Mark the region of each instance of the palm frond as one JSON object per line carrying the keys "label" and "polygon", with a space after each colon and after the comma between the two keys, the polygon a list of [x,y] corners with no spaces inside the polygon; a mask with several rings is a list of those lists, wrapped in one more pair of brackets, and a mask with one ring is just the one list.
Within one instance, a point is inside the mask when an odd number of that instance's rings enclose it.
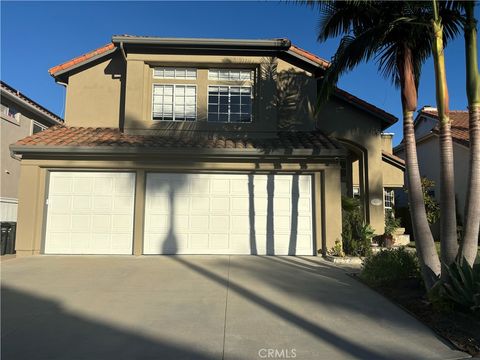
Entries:
{"label": "palm frond", "polygon": [[343,37],[337,50],[331,61],[330,65],[326,71],[320,85],[318,96],[320,106],[327,100],[334,89],[341,75],[353,69],[363,62],[371,60],[379,50],[379,44],[381,44],[385,33],[385,29],[379,28],[370,28],[363,33],[356,36],[348,35]]}

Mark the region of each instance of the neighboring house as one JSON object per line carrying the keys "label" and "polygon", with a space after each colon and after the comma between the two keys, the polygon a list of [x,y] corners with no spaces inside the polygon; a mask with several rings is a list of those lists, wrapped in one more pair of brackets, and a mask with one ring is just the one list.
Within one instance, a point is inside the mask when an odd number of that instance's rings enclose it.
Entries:
{"label": "neighboring house", "polygon": [[[438,113],[436,108],[425,106],[419,111],[414,123],[414,127],[416,139],[418,160],[421,176],[435,181],[435,189],[432,190],[432,195],[439,201],[440,189],[440,162]],[[469,116],[468,111],[450,111],[451,126],[451,130],[453,142],[454,168],[455,176],[455,190],[457,202],[457,212],[463,221],[464,210],[467,193],[467,183],[469,167]],[[401,158],[406,158],[403,141],[394,149],[394,153]]]}
{"label": "neighboring house", "polygon": [[63,123],[61,118],[48,110],[7,84],[2,81],[0,83],[1,121],[1,168],[0,217],[1,222],[17,222],[18,187],[20,176],[20,159],[12,156],[10,152],[9,145],[25,137],[42,131],[51,126]]}
{"label": "neighboring house", "polygon": [[384,187],[403,187],[403,164],[381,145],[389,141],[381,136],[382,131],[397,121],[394,116],[340,89],[335,91],[330,101],[316,114],[317,88],[328,62],[291,44],[287,39],[259,40],[185,39],[126,36],[114,36],[110,44],[49,70],[58,83],[66,86],[66,123],[19,141],[10,148],[23,159],[17,254],[241,254],[312,255],[329,250],[342,235],[341,195],[353,195],[354,178],[352,164],[356,160],[365,219],[381,234],[384,229]]}

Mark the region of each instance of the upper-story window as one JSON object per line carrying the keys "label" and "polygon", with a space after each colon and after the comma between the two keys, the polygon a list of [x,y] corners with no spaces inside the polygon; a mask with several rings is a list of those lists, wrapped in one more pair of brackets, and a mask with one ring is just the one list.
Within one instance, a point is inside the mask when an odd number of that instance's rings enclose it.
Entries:
{"label": "upper-story window", "polygon": [[18,122],[20,114],[18,110],[15,107],[11,106],[7,106],[3,104],[1,104],[1,114],[8,117],[15,118]]}
{"label": "upper-story window", "polygon": [[175,85],[153,84],[153,120],[172,121],[196,121],[196,85]]}
{"label": "upper-story window", "polygon": [[208,77],[212,82],[208,87],[208,122],[223,122],[244,123],[252,121],[252,106],[253,92],[252,88],[253,74],[253,70],[235,69],[209,69]]}
{"label": "upper-story window", "polygon": [[251,87],[227,86],[209,86],[208,107],[208,121],[217,122],[250,122],[252,115],[252,98]]}
{"label": "upper-story window", "polygon": [[190,68],[168,67],[156,67],[153,74],[154,78],[161,79],[176,79],[195,80],[197,77],[197,70],[194,68]]}
{"label": "upper-story window", "polygon": [[47,129],[47,127],[35,121],[32,121],[32,135],[40,132],[46,129]]}
{"label": "upper-story window", "polygon": [[230,81],[249,81],[253,80],[253,73],[251,70],[233,69],[209,69],[209,73],[208,76],[209,80]]}

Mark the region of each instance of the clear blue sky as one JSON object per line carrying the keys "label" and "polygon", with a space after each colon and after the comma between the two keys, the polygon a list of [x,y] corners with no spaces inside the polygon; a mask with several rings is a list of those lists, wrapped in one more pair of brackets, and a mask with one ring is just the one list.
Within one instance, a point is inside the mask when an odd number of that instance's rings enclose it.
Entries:
{"label": "clear blue sky", "polygon": [[[338,39],[321,44],[316,41],[316,32],[319,15],[312,9],[285,2],[71,2],[1,2],[1,79],[57,114],[63,115],[64,105],[64,88],[56,84],[46,71],[51,67],[110,42],[112,34],[126,34],[176,37],[270,38],[287,37],[295,44],[330,60],[338,44]],[[401,118],[401,109],[398,90],[378,75],[374,64],[365,64],[343,77],[339,83],[340,87]],[[446,60],[451,109],[465,109],[467,105],[465,90],[465,74],[463,36],[450,44],[446,52]],[[435,105],[433,66],[430,60],[424,67],[419,94],[419,105]],[[401,140],[401,122],[387,130],[396,133],[395,144]]]}

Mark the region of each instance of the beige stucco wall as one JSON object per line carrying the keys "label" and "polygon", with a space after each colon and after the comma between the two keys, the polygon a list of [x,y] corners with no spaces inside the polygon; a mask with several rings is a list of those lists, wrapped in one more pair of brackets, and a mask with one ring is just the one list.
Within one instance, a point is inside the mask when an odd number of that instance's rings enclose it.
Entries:
{"label": "beige stucco wall", "polygon": [[195,162],[176,159],[172,159],[161,161],[153,159],[142,161],[134,160],[62,160],[53,158],[48,160],[22,160],[22,175],[20,183],[20,202],[16,248],[18,256],[37,254],[42,254],[47,212],[46,200],[48,191],[48,170],[112,170],[135,171],[137,175],[135,206],[134,231],[134,255],[140,255],[143,248],[143,236],[145,189],[145,173],[149,171],[177,171],[202,172],[229,171],[242,173],[254,171],[279,173],[285,171],[291,173],[292,171],[314,174],[314,216],[315,238],[317,250],[323,252],[333,247],[336,240],[341,239],[340,177],[340,166],[331,164],[327,166],[319,163],[310,163],[301,165],[295,162],[279,164],[266,161],[260,162],[217,162],[201,161]]}
{"label": "beige stucco wall", "polygon": [[[176,134],[180,133],[184,136],[194,136],[200,132],[211,132],[242,136],[247,133],[251,136],[262,136],[275,133],[279,129],[290,129],[304,130],[313,129],[315,124],[314,109],[316,98],[316,82],[309,73],[276,57],[242,56],[184,55],[152,54],[128,54],[127,63],[117,51],[112,57],[70,75],[67,88],[65,120],[68,126],[121,127],[128,133],[141,134]],[[249,123],[207,123],[208,85],[222,84],[224,82],[208,80],[208,68],[231,67],[255,70],[253,110],[253,121]],[[152,121],[152,91],[154,83],[175,84],[195,84],[197,88],[197,120],[193,122]],[[152,69],[157,66],[197,67],[197,80],[154,79]],[[228,82],[232,85],[245,85],[245,82]]]}
{"label": "beige stucco wall", "polygon": [[[436,136],[432,136],[426,140],[422,141],[417,144],[418,163],[419,163],[420,171],[421,176],[429,178],[435,182],[435,197],[437,201],[440,201],[440,167],[439,138]],[[455,180],[455,192],[457,200],[457,213],[463,218],[466,197],[467,195],[467,185],[469,166],[469,149],[455,142],[453,144]],[[398,156],[404,157],[404,153],[399,151]]]}
{"label": "beige stucco wall", "polygon": [[[334,98],[321,107],[318,116],[317,125],[321,129],[328,135],[336,138],[341,141],[347,146],[360,150],[366,170],[364,182],[366,189],[366,193],[364,199],[367,221],[369,221],[377,234],[382,234],[384,230],[383,184],[383,168],[381,150],[382,152],[381,125],[380,120],[374,118],[363,111],[357,109],[343,101]],[[375,205],[376,201],[371,200],[380,200],[381,204]]]}
{"label": "beige stucco wall", "polygon": [[65,124],[71,126],[96,127],[119,127],[123,102],[121,102],[121,85],[125,78],[124,63],[120,56],[116,56],[102,61],[72,74],[69,78],[66,92],[65,115]]}
{"label": "beige stucco wall", "polygon": [[[306,72],[277,58],[252,56],[226,56],[196,55],[188,56],[151,54],[153,55],[128,54],[127,71],[125,119],[125,131],[129,133],[140,133],[173,134],[180,133],[184,136],[193,136],[204,132],[227,133],[231,136],[242,136],[247,133],[251,136],[264,136],[269,133],[274,134],[278,128],[312,129],[314,125],[313,108],[316,91],[316,82]],[[255,72],[253,109],[253,121],[249,123],[212,123],[207,121],[208,86],[225,82],[208,80],[208,68],[221,68],[223,67],[250,69]],[[193,122],[172,122],[152,121],[152,89],[154,83],[177,84],[195,84],[197,88],[197,120]],[[180,80],[172,79],[162,80],[153,78],[153,68],[158,65],[192,67],[197,68],[197,80]],[[230,85],[245,85],[251,82],[229,81]]]}
{"label": "beige stucco wall", "polygon": [[396,166],[390,164],[384,161],[382,163],[382,170],[383,186],[386,188],[402,188],[404,185],[404,170]]}
{"label": "beige stucco wall", "polygon": [[382,150],[388,153],[392,154],[393,152],[393,148],[392,144],[393,138],[393,134],[383,134],[381,135],[382,143]]}
{"label": "beige stucco wall", "polygon": [[2,96],[1,100],[2,104],[8,107],[14,107],[19,113],[14,117],[1,114],[0,136],[1,140],[0,161],[1,166],[0,183],[0,211],[2,220],[15,221],[17,209],[18,191],[20,176],[20,160],[16,157],[12,157],[9,146],[19,140],[32,134],[33,120],[45,126],[51,126],[45,120],[34,114],[25,107],[13,102],[7,98]]}
{"label": "beige stucco wall", "polygon": [[30,135],[32,127],[32,120],[20,114],[18,122],[14,119],[1,115],[1,126],[0,130],[1,136],[1,173],[0,177],[1,181],[1,190],[0,197],[17,198],[18,190],[18,182],[20,175],[20,161],[11,157],[9,145],[20,139]]}

